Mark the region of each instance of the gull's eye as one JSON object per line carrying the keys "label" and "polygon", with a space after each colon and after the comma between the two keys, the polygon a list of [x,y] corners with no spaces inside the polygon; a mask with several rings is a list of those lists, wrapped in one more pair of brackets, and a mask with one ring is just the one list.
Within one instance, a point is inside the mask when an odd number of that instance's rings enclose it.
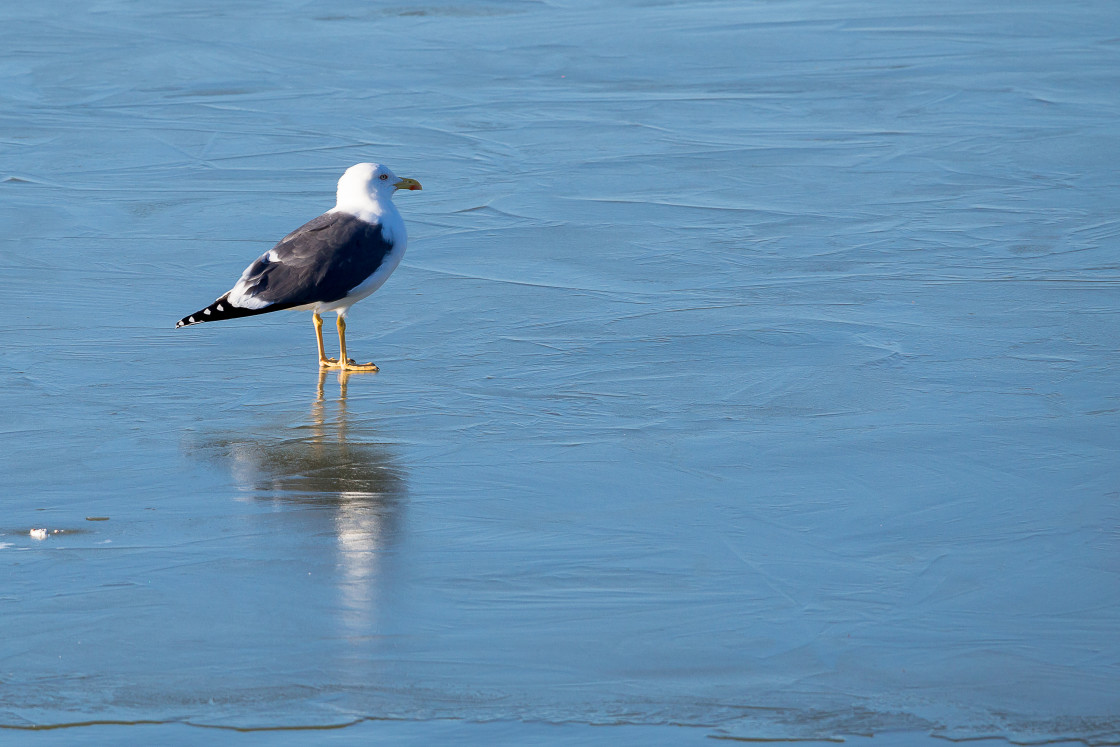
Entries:
{"label": "gull's eye", "polygon": [[384,181],[388,179],[388,175],[386,174],[381,174],[379,178]]}

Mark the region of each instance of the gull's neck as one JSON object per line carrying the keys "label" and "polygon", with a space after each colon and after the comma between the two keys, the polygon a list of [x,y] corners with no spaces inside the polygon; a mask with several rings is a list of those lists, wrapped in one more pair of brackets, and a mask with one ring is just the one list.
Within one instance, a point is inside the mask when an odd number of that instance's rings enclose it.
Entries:
{"label": "gull's neck", "polygon": [[389,217],[397,215],[396,207],[388,195],[377,192],[371,194],[367,189],[344,188],[341,184],[337,192],[336,205],[329,213],[345,213],[353,215],[364,221],[372,223],[382,222],[383,217]]}

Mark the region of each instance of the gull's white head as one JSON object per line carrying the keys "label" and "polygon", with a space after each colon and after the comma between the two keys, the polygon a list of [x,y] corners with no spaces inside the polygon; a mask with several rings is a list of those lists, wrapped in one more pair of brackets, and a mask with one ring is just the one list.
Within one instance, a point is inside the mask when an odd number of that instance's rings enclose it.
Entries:
{"label": "gull's white head", "polygon": [[397,189],[417,190],[423,189],[415,179],[397,177],[388,167],[373,163],[360,163],[347,169],[338,182],[337,195],[339,205],[359,203],[369,201],[376,203],[389,200]]}

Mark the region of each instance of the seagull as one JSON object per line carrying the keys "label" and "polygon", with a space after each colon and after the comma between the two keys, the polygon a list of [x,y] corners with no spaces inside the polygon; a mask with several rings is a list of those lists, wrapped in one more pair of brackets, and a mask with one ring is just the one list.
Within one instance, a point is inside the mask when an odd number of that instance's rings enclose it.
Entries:
{"label": "seagull", "polygon": [[[347,357],[345,316],[351,306],[379,289],[398,266],[405,251],[407,238],[404,223],[391,198],[397,190],[422,190],[417,180],[397,177],[388,167],[374,163],[361,163],[348,168],[338,181],[336,206],[292,232],[246,268],[232,289],[208,306],[177,321],[176,328],[212,321],[242,317],[288,309],[312,311],[320,368],[337,368],[346,371],[379,371],[373,363],[360,364]],[[321,313],[336,311],[340,358],[327,358],[324,348]]]}

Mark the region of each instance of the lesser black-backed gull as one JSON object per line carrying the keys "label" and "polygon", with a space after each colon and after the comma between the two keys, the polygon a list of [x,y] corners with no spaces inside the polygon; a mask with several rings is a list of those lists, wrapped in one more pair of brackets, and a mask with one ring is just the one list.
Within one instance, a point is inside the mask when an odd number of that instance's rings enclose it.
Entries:
{"label": "lesser black-backed gull", "polygon": [[[346,356],[345,315],[351,306],[379,289],[399,264],[406,248],[406,226],[391,199],[397,189],[420,190],[422,186],[414,179],[398,177],[386,167],[370,162],[349,167],[338,182],[336,206],[288,235],[248,267],[231,290],[206,307],[178,321],[177,328],[205,322],[255,315],[285,309],[312,310],[320,367],[377,372],[374,363],[359,364]],[[321,312],[336,312],[341,357],[329,359],[324,352]]]}

